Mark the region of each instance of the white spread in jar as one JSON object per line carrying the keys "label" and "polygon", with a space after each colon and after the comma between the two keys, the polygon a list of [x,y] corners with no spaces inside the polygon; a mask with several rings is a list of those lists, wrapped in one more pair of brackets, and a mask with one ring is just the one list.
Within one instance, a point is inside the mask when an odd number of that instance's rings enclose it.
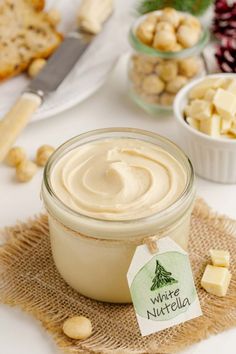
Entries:
{"label": "white spread in jar", "polygon": [[94,141],[76,148],[69,152],[58,161],[52,171],[51,180],[52,189],[59,199],[71,209],[84,215],[98,219],[107,220],[133,220],[152,215],[166,208],[176,201],[185,189],[187,177],[186,172],[178,161],[166,151],[160,147],[142,140],[125,138],[114,138]]}

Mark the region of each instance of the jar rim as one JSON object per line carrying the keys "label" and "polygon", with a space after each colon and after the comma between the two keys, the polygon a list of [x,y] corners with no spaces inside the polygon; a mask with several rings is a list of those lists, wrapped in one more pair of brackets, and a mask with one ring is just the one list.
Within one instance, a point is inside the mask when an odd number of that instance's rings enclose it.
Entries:
{"label": "jar rim", "polygon": [[[148,15],[153,14],[157,14],[161,12],[161,10],[157,10],[146,14],[141,16],[136,19],[130,29],[128,38],[131,45],[133,49],[140,53],[154,57],[157,57],[166,59],[170,59],[185,58],[193,55],[201,51],[206,45],[209,41],[210,37],[209,29],[202,27],[201,36],[196,44],[190,48],[186,48],[176,52],[170,51],[162,51],[158,50],[146,45],[139,40],[136,35],[135,31],[137,27]],[[179,11],[178,12],[186,16],[193,16],[188,13]]]}
{"label": "jar rim", "polygon": [[[93,221],[100,224],[108,223],[111,225],[117,225],[132,224],[135,222],[156,221],[156,218],[167,217],[173,213],[189,196],[193,188],[195,177],[193,167],[191,162],[185,153],[174,143],[168,139],[158,134],[147,131],[146,130],[130,128],[105,128],[103,129],[98,129],[77,135],[59,146],[49,159],[45,167],[43,177],[43,184],[50,196],[59,208],[72,215],[88,221]],[[139,137],[134,137],[134,139],[142,139],[141,136],[158,141],[156,142],[157,146],[159,141],[176,151],[181,159],[181,164],[187,168],[187,178],[185,188],[177,199],[170,205],[166,208],[158,212],[151,215],[135,219],[123,220],[106,220],[85,215],[74,210],[64,203],[56,194],[53,189],[50,179],[51,172],[55,165],[64,155],[68,153],[68,149],[73,148],[73,145],[86,139],[93,137],[97,140],[106,139],[110,137],[105,135],[114,134],[115,132],[119,138],[124,137],[123,133],[130,134],[139,135]],[[80,143],[83,145],[89,143],[89,141]],[[103,135],[104,136],[99,138],[97,137]]]}

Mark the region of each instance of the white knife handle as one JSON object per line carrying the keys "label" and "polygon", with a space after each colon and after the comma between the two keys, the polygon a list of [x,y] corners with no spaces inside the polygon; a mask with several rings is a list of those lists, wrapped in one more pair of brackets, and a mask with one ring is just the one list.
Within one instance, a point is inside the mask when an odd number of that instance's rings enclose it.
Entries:
{"label": "white knife handle", "polygon": [[27,124],[33,114],[41,104],[42,100],[39,96],[33,93],[24,93],[0,122],[0,162],[2,162],[6,156],[9,150],[14,143],[18,136]]}

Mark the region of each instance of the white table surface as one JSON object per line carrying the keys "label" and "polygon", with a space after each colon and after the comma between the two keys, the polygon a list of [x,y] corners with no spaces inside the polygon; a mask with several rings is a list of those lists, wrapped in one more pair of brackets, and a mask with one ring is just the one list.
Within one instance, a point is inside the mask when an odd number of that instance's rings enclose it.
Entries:
{"label": "white table surface", "polygon": [[[50,144],[56,147],[60,144],[73,136],[93,129],[119,126],[141,128],[162,134],[181,144],[176,125],[173,117],[151,117],[133,104],[127,97],[125,75],[125,58],[122,58],[107,82],[98,92],[81,104],[57,116],[30,124],[18,139],[17,144],[25,148],[31,158],[33,158],[36,150],[41,144]],[[0,354],[57,354],[58,350],[52,340],[45,332],[35,319],[16,308],[10,308],[4,305],[0,305]],[[22,184],[17,183],[14,178],[14,170],[1,164],[0,169],[0,227],[15,224],[17,220],[25,220],[29,217],[38,214],[42,209],[42,203],[39,198],[42,170],[38,173],[30,183]],[[215,210],[236,219],[236,185],[226,185],[213,183],[198,178],[198,195],[202,196]],[[222,354],[222,347],[227,354],[236,354],[236,329],[232,329],[201,342],[187,349],[183,354]]]}

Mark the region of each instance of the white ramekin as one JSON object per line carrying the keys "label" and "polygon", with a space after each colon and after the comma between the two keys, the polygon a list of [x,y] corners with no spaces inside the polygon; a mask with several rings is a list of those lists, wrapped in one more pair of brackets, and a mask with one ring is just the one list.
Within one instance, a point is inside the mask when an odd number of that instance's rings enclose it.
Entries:
{"label": "white ramekin", "polygon": [[218,138],[212,137],[198,131],[191,127],[184,119],[183,111],[188,102],[188,96],[189,92],[194,86],[207,78],[211,78],[232,77],[236,79],[236,74],[231,74],[219,73],[221,74],[208,75],[204,77],[193,81],[180,90],[175,99],[174,104],[174,113],[181,135],[181,142],[183,148],[191,160],[193,164],[196,173],[201,177],[215,182],[226,183],[236,183],[236,139]]}

